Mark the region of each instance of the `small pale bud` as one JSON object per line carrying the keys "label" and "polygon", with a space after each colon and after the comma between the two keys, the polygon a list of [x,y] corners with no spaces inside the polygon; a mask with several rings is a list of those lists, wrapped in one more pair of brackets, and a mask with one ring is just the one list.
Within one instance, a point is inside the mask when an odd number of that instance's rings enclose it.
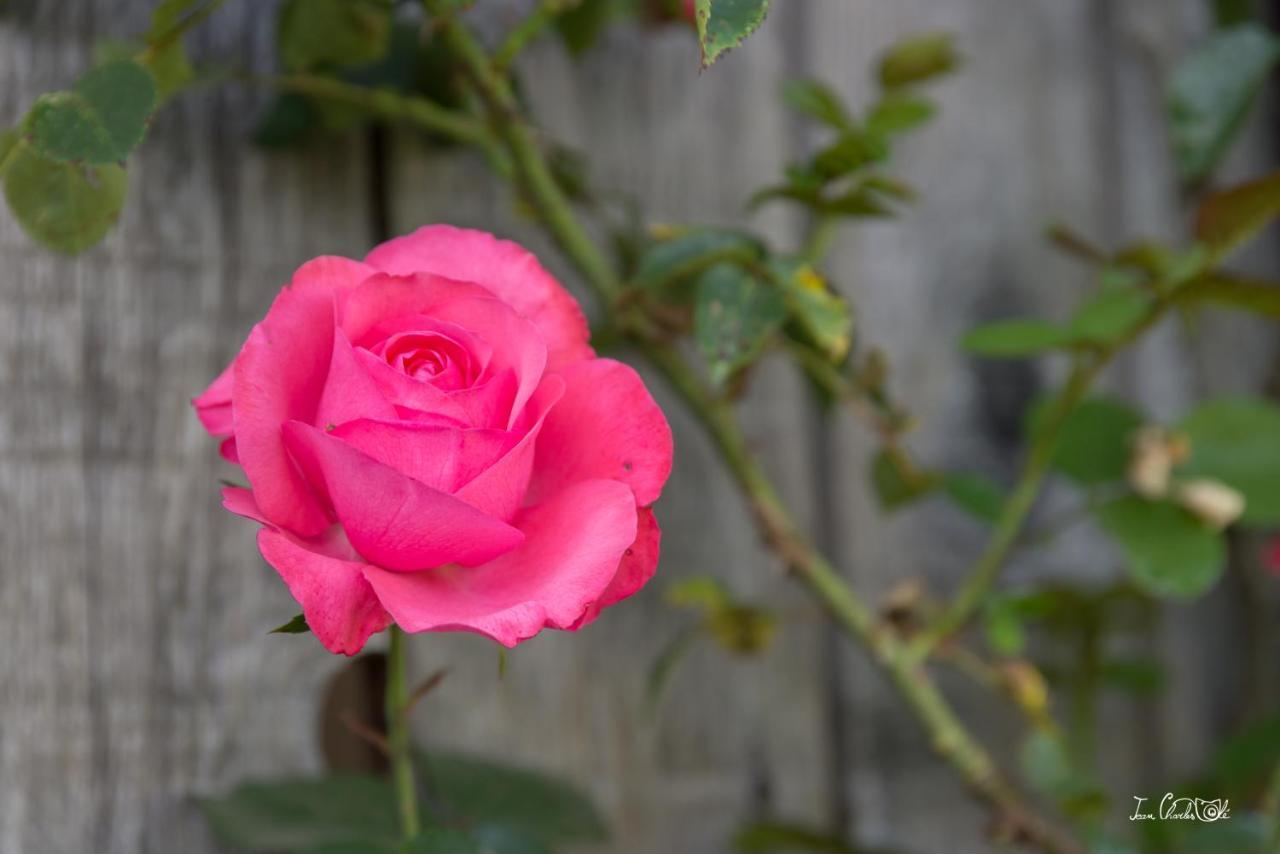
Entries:
{"label": "small pale bud", "polygon": [[1149,499],[1161,498],[1168,493],[1171,470],[1174,462],[1167,433],[1162,427],[1148,425],[1137,432],[1132,442],[1133,450],[1127,474],[1128,483],[1139,494]]}
{"label": "small pale bud", "polygon": [[1176,488],[1176,496],[1178,503],[1200,519],[1216,529],[1221,530],[1236,521],[1243,513],[1245,506],[1245,498],[1240,492],[1218,481],[1209,479],[1197,479],[1178,484]]}

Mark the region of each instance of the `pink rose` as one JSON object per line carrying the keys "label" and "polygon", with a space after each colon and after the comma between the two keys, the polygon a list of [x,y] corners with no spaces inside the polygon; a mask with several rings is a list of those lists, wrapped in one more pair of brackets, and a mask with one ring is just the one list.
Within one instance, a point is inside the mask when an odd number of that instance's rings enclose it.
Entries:
{"label": "pink rose", "polygon": [[575,630],[647,583],[657,566],[660,532],[651,510],[671,470],[672,438],[666,420],[634,370],[619,362],[594,357],[585,320],[574,298],[522,247],[478,231],[431,225],[375,248],[363,263],[339,257],[320,257],[300,267],[229,366],[193,404],[206,430],[224,439],[222,456],[242,466],[251,489],[225,488],[226,509],[261,523],[258,546],[302,607],[309,626],[327,649],[351,655],[393,620],[407,632],[471,630],[511,647],[548,627]]}

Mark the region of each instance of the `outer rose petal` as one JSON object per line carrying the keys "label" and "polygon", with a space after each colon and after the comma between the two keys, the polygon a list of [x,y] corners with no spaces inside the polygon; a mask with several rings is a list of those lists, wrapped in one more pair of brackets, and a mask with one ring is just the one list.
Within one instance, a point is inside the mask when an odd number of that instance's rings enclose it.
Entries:
{"label": "outer rose petal", "polygon": [[410,571],[426,570],[452,563],[475,567],[511,550],[524,539],[520,531],[451,496],[416,481],[365,454],[340,439],[295,420],[285,425],[284,434],[291,452],[309,476],[321,478],[348,539],[360,556],[372,563],[395,570]]}
{"label": "outer rose petal", "polygon": [[431,225],[377,246],[365,259],[367,264],[390,273],[402,275],[418,272],[429,272],[452,279],[479,284],[510,305],[540,328],[549,350],[548,359],[552,370],[576,360],[593,357],[587,323],[576,300],[539,263],[534,255],[515,243],[499,239],[488,233],[445,225]]}
{"label": "outer rose petal", "polygon": [[259,507],[274,524],[302,536],[315,536],[330,525],[329,517],[287,454],[280,431],[284,423],[293,419],[311,423],[315,415],[329,367],[333,338],[333,295],[321,287],[299,289],[284,288],[261,323],[255,326],[236,360],[233,399],[237,456],[254,490]]}
{"label": "outer rose petal", "polygon": [[580,628],[594,621],[603,609],[617,603],[639,591],[652,577],[656,570],[660,553],[661,531],[652,510],[648,508],[639,508],[637,512],[637,533],[634,543],[625,551],[613,579],[597,601],[592,604],[575,628]]}
{"label": "outer rose petal", "polygon": [[530,494],[533,502],[581,479],[607,478],[626,482],[635,492],[636,504],[646,507],[657,499],[672,467],[673,441],[669,425],[636,372],[627,365],[608,359],[595,359],[573,363],[560,373],[566,381],[566,392],[545,422],[539,439]]}
{"label": "outer rose petal", "polygon": [[374,268],[358,261],[339,256],[321,256],[307,262],[297,269],[292,278],[291,286],[298,290],[316,290],[326,293],[331,293],[352,288],[379,271]]}
{"label": "outer rose petal", "polygon": [[234,433],[234,422],[232,414],[232,396],[234,359],[202,394],[192,400],[192,404],[200,421],[210,435],[216,437],[228,437]]}
{"label": "outer rose petal", "polygon": [[390,623],[390,616],[381,605],[363,574],[366,564],[347,560],[310,550],[302,543],[273,528],[262,528],[258,535],[259,550],[268,563],[276,569],[303,610],[308,626],[330,652],[354,655],[360,651],[371,634],[381,631]]}
{"label": "outer rose petal", "polygon": [[595,480],[580,482],[554,496],[541,505],[521,511],[515,522],[527,537],[520,547],[486,564],[472,568],[448,567],[417,573],[393,573],[370,565],[364,571],[380,600],[401,627],[410,632],[464,630],[483,634],[509,647],[536,635],[544,627],[568,629],[578,624],[593,602],[597,601],[614,578],[620,559],[636,536],[636,510],[630,489],[617,481]]}

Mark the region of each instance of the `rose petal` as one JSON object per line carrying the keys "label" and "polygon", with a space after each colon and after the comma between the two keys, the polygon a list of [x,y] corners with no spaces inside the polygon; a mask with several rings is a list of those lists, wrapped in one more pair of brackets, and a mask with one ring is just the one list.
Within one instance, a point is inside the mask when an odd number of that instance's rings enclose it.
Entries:
{"label": "rose petal", "polygon": [[331,433],[374,459],[436,490],[452,494],[507,454],[522,438],[517,434],[494,430],[442,427],[399,421],[392,422],[362,419],[341,425]]}
{"label": "rose petal", "polygon": [[204,427],[211,436],[218,437],[230,436],[234,431],[234,422],[232,412],[233,360],[202,394],[191,401],[198,417]]}
{"label": "rose petal", "polygon": [[460,423],[474,424],[474,426],[492,426],[471,421],[467,409],[459,404],[449,393],[408,376],[365,349],[356,349],[354,353],[355,359],[368,378],[373,382],[387,401],[398,407],[432,415],[439,415]]}
{"label": "rose petal", "polygon": [[381,605],[362,573],[367,564],[345,560],[308,549],[304,543],[272,528],[262,528],[258,535],[259,550],[266,561],[279,573],[302,610],[311,631],[329,651],[350,656],[360,652],[369,636],[386,628],[391,617]]}
{"label": "rose petal", "polygon": [[379,245],[365,259],[367,264],[391,273],[403,275],[418,272],[430,272],[456,280],[476,283],[493,293],[539,327],[549,349],[548,361],[553,370],[579,359],[589,358],[595,354],[588,343],[589,329],[577,301],[539,263],[534,255],[515,243],[499,239],[488,233],[445,225],[432,225]]}
{"label": "rose petal", "polygon": [[315,290],[326,293],[332,293],[353,288],[371,276],[378,273],[377,269],[361,262],[339,256],[320,256],[305,263],[294,272],[290,286],[297,290]]}
{"label": "rose petal", "polygon": [[639,508],[637,515],[637,534],[634,542],[627,549],[611,582],[596,602],[592,603],[575,628],[580,628],[594,621],[603,609],[629,597],[640,590],[653,576],[657,567],[660,553],[661,531],[651,508]]}
{"label": "rose petal", "polygon": [[233,398],[237,453],[261,510],[274,524],[303,536],[314,536],[331,524],[325,511],[290,459],[282,441],[281,428],[286,421],[298,420],[310,423],[314,418],[329,367],[333,338],[333,304],[331,295],[319,287],[308,289],[284,288],[262,322],[255,326],[235,363]]}
{"label": "rose petal", "polygon": [[448,567],[417,573],[395,573],[369,566],[364,571],[380,600],[401,627],[410,632],[464,630],[483,634],[511,648],[546,627],[569,628],[577,624],[614,578],[622,555],[636,537],[635,500],[628,486],[611,480],[580,481],[539,506],[520,511],[515,522],[526,538],[519,547],[483,565],[472,568]]}
{"label": "rose petal", "polygon": [[257,505],[251,490],[239,487],[224,487],[221,492],[223,507],[231,513],[256,521],[264,525],[271,524],[265,517]]}
{"label": "rose petal", "polygon": [[299,421],[293,421],[284,426],[284,434],[288,447],[303,469],[313,477],[321,478],[343,529],[356,551],[369,562],[394,570],[417,571],[452,563],[472,566],[486,562],[516,547],[524,538],[517,529],[484,514],[460,500],[425,485],[368,456],[342,440]]}
{"label": "rose petal", "polygon": [[629,484],[635,492],[637,505],[647,506],[657,499],[671,471],[673,449],[672,434],[664,416],[637,373],[627,365],[609,359],[595,359],[573,363],[560,373],[566,381],[565,394],[548,417],[539,438],[529,498],[535,501],[581,479],[610,478]]}
{"label": "rose petal", "polygon": [[331,362],[314,421],[316,426],[338,425],[359,418],[372,418],[393,419],[397,417],[396,409],[383,393],[381,387],[369,374],[340,329],[335,328]]}

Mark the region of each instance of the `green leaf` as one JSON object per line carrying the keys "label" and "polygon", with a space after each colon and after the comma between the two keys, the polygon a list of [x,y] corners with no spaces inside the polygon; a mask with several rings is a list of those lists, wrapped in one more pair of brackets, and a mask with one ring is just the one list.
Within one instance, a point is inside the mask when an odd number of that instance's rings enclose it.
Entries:
{"label": "green leaf", "polygon": [[1280,284],[1245,278],[1223,273],[1219,273],[1197,279],[1177,291],[1177,299],[1184,304],[1208,304],[1241,310],[1280,321]]}
{"label": "green leaf", "polygon": [[777,632],[778,618],[774,614],[754,606],[737,604],[717,610],[709,616],[708,625],[711,635],[724,649],[737,654],[757,654],[769,648]]}
{"label": "green leaf", "polygon": [[1103,796],[1090,776],[1075,763],[1062,736],[1050,731],[1039,729],[1031,734],[1023,744],[1019,758],[1023,772],[1034,787],[1058,801],[1069,814],[1079,814],[1096,805]]}
{"label": "green leaf", "polygon": [[873,459],[871,472],[872,484],[882,509],[887,512],[895,510],[927,495],[940,484],[937,475],[920,471],[899,451],[887,448],[879,451]]}
{"label": "green leaf", "polygon": [[348,67],[374,62],[385,56],[390,46],[392,5],[384,0],[288,0],[281,9],[278,27],[278,42],[284,65],[291,70],[304,70],[322,67]]}
{"label": "green leaf", "polygon": [[752,362],[760,355],[769,339],[786,317],[786,307],[782,296],[778,291],[739,268],[726,263],[719,263],[707,270],[699,280],[695,310],[695,338],[708,363],[712,382],[722,385],[731,375]]}
{"label": "green leaf", "polygon": [[655,243],[641,257],[634,281],[635,286],[652,290],[679,284],[720,262],[727,261],[751,262],[762,257],[765,250],[759,240],[746,232],[727,229],[695,228],[681,232],[671,239]]}
{"label": "green leaf", "polygon": [[998,597],[991,600],[983,610],[983,623],[986,640],[991,649],[1000,655],[1011,656],[1020,654],[1025,647],[1026,639],[1022,616],[1017,607],[1006,597]]}
{"label": "green leaf", "polygon": [[999,517],[1005,502],[1005,491],[997,484],[985,476],[977,473],[956,472],[948,474],[943,484],[946,494],[956,506],[982,521],[992,524]]}
{"label": "green leaf", "polygon": [[1070,323],[1070,330],[1075,340],[1103,344],[1113,343],[1129,332],[1150,310],[1151,298],[1143,290],[1131,288],[1109,288],[1087,302],[1077,310]]}
{"label": "green leaf", "polygon": [[156,105],[156,85],[150,72],[132,60],[117,60],[102,65],[90,71],[78,80],[73,91],[46,94],[39,98],[24,121],[24,127],[33,145],[40,153],[55,160],[84,162],[94,166],[122,162],[142,140],[150,116]]}
{"label": "green leaf", "polygon": [[1013,319],[988,324],[974,329],[963,338],[961,346],[969,352],[988,357],[1002,358],[1028,356],[1068,346],[1073,342],[1074,337],[1071,331],[1042,320],[1034,319]]}
{"label": "green leaf", "polygon": [[442,821],[471,825],[493,825],[524,834],[550,845],[603,842],[609,837],[603,819],[589,798],[577,788],[561,780],[536,771],[517,768],[458,754],[418,750],[414,756],[424,786],[423,801]]}
{"label": "green leaf", "polygon": [[[1129,438],[1144,422],[1143,416],[1124,402],[1108,398],[1093,398],[1080,403],[1063,421],[1054,448],[1051,463],[1056,470],[1083,485],[1090,486],[1124,480],[1130,456]],[[1047,411],[1045,403],[1031,412],[1029,428],[1032,435],[1038,434]]]}
{"label": "green leaf", "polygon": [[823,82],[815,79],[803,79],[786,82],[783,89],[783,100],[796,111],[815,119],[840,131],[854,131],[855,124],[838,94]]}
{"label": "green leaf", "polygon": [[1196,181],[1206,177],[1222,157],[1244,122],[1251,106],[1280,56],[1280,42],[1263,25],[1247,23],[1216,32],[1202,45],[1183,59],[1174,71],[1169,84],[1168,105],[1174,147],[1180,173],[1185,180]]}
{"label": "green leaf", "polygon": [[916,85],[925,82],[952,71],[960,63],[952,35],[945,33],[927,33],[910,37],[890,47],[880,59],[879,68],[879,81],[886,90]]}
{"label": "green leaf", "polygon": [[770,0],[696,0],[696,22],[702,57],[702,68],[708,68],[724,52],[738,45],[761,25],[769,9]]}
{"label": "green leaf", "polygon": [[1149,501],[1135,497],[1125,497],[1104,505],[1095,512],[1101,526],[1121,547],[1127,556],[1132,579],[1142,589],[1155,596],[1186,599],[1199,596],[1215,585],[1222,573],[1226,558],[1225,544],[1221,535],[1211,530],[1177,505],[1163,501]]}
{"label": "green leaf", "polygon": [[1137,695],[1158,695],[1163,689],[1167,680],[1166,672],[1160,661],[1152,659],[1110,659],[1102,663],[1099,674],[1101,682],[1111,688]]}
{"label": "green leaf", "polygon": [[806,337],[832,362],[838,362],[844,358],[851,346],[852,326],[851,310],[844,299],[830,288],[827,282],[810,264],[799,258],[776,257],[770,260],[770,267],[782,287],[788,310]]}
{"label": "green leaf", "polygon": [[1254,237],[1280,215],[1280,170],[1265,177],[1210,195],[1199,208],[1196,224],[1196,237],[1208,246],[1214,260],[1222,260]]}
{"label": "green leaf", "polygon": [[1177,471],[1179,477],[1205,477],[1219,480],[1243,494],[1246,502],[1240,525],[1267,526],[1280,522],[1280,406],[1260,399],[1242,398],[1227,398],[1204,403],[1195,408],[1177,427],[1190,440],[1191,456]]}
{"label": "green leaf", "polygon": [[[498,824],[483,824],[472,828],[470,836],[474,839],[475,849],[460,849],[460,854],[474,850],[475,854],[553,854],[551,846],[541,839],[524,831]],[[435,850],[419,852],[414,848],[409,854],[435,854]],[[452,854],[453,850],[440,848],[438,854]]]}
{"label": "green leaf", "polygon": [[667,603],[678,608],[695,609],[707,614],[714,613],[732,604],[732,598],[722,581],[711,575],[692,575],[668,586],[664,592]]}
{"label": "green leaf", "polygon": [[874,106],[867,118],[866,125],[868,133],[881,137],[910,131],[930,121],[936,114],[937,108],[935,103],[923,97],[901,93],[894,93],[884,97]]}
{"label": "green leaf", "polygon": [[883,139],[858,131],[850,131],[841,135],[835,143],[817,153],[813,162],[815,172],[824,182],[845,176],[869,164],[881,162],[886,158],[888,151]]}
{"label": "green leaf", "polygon": [[385,843],[394,845],[401,838],[392,785],[380,778],[351,775],[335,775],[330,777],[241,784],[223,797],[203,799],[199,802],[215,834],[225,844],[250,852],[298,851],[324,846]]}
{"label": "green leaf", "polygon": [[91,167],[62,162],[45,157],[24,141],[12,146],[6,159],[3,180],[4,196],[17,221],[31,237],[51,249],[72,255],[98,243],[118,220],[127,190],[127,180],[124,170],[113,164]]}
{"label": "green leaf", "polygon": [[733,842],[734,849],[742,854],[769,854],[773,852],[814,852],[818,854],[856,854],[856,850],[837,837],[801,825],[783,822],[766,821],[749,824],[743,827],[735,834]]}
{"label": "green leaf", "polygon": [[1218,747],[1211,762],[1212,774],[1215,782],[1231,792],[1238,792],[1249,789],[1266,778],[1280,760],[1280,714],[1273,713],[1250,724],[1231,736]]}
{"label": "green leaf", "polygon": [[299,614],[273,630],[269,633],[298,634],[310,632],[310,628],[307,622],[304,614]]}
{"label": "green leaf", "polygon": [[595,44],[608,23],[614,18],[618,10],[618,4],[611,0],[582,0],[556,17],[556,27],[566,48],[572,56],[580,56]]}

